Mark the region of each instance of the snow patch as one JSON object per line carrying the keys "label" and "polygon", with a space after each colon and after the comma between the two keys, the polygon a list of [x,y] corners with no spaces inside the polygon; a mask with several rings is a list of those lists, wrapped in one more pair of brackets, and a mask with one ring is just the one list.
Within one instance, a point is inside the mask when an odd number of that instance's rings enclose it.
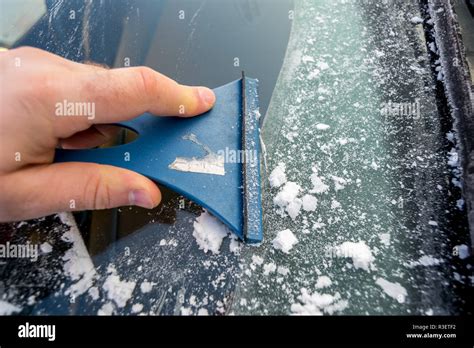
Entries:
{"label": "snow patch", "polygon": [[314,69],[314,70],[310,72],[307,76],[308,81],[309,80],[313,80],[317,78],[321,72],[319,69]]}
{"label": "snow patch", "polygon": [[301,61],[304,63],[310,62],[314,62],[314,58],[310,56],[305,55],[305,57],[304,55],[301,59]]}
{"label": "snow patch", "polygon": [[345,179],[340,177],[335,176],[331,176],[332,179],[334,183],[335,187],[335,191],[338,191],[344,189],[347,184],[348,184],[348,180]]}
{"label": "snow patch", "polygon": [[315,285],[317,289],[328,287],[329,287],[333,284],[332,283],[331,279],[327,276],[320,276],[317,280],[316,285]]}
{"label": "snow patch", "polygon": [[321,130],[327,130],[331,127],[329,125],[320,123],[318,124],[316,124],[316,129]]}
{"label": "snow patch", "polygon": [[443,261],[432,256],[426,255],[425,255],[421,257],[416,261],[410,262],[408,266],[410,267],[421,266],[429,267],[430,266],[436,266],[442,263]]}
{"label": "snow patch", "polygon": [[194,229],[193,234],[200,249],[202,249],[206,254],[209,250],[214,254],[219,254],[219,250],[221,246],[223,240],[229,233],[228,229],[220,221],[205,210],[199,217],[198,217],[194,223]]}
{"label": "snow patch", "polygon": [[329,190],[329,186],[324,183],[324,178],[318,176],[318,170],[317,166],[313,166],[312,170],[313,172],[309,179],[311,180],[313,187],[311,191],[309,192],[314,193],[319,194],[327,192]]}
{"label": "snow patch", "polygon": [[102,316],[108,316],[112,315],[114,311],[114,307],[113,303],[109,302],[107,303],[106,303],[98,310],[97,315]]}
{"label": "snow patch", "polygon": [[417,16],[413,16],[410,20],[411,23],[415,24],[419,24],[423,23],[423,19]]}
{"label": "snow patch", "polygon": [[233,234],[231,234],[231,239],[229,245],[229,251],[236,255],[239,255],[242,245],[240,241],[239,242],[238,237]]}
{"label": "snow patch", "polygon": [[264,260],[263,258],[257,255],[252,255],[252,264],[258,265],[259,266],[263,264]]}
{"label": "snow patch", "polygon": [[373,266],[373,262],[375,259],[370,249],[365,242],[361,241],[356,243],[352,242],[345,242],[338,246],[332,248],[331,251],[334,256],[339,257],[347,258],[351,258],[355,268],[358,269],[362,269],[366,271],[369,271],[374,268]]}
{"label": "snow patch", "polygon": [[308,211],[315,211],[317,206],[317,201],[316,197],[307,194],[302,197],[302,204],[303,210]]}
{"label": "snow patch", "polygon": [[100,296],[98,287],[93,286],[95,287],[91,287],[88,291],[88,293],[93,300],[98,300]]}
{"label": "snow patch", "polygon": [[10,315],[16,312],[22,311],[21,310],[21,308],[17,306],[7,302],[0,300],[0,315]]}
{"label": "snow patch", "polygon": [[326,62],[320,61],[316,63],[316,66],[323,71],[324,70],[325,70],[329,69],[329,65]]}
{"label": "snow patch", "polygon": [[151,292],[152,288],[154,284],[150,282],[146,281],[143,281],[140,286],[140,289],[142,293],[147,293]]}
{"label": "snow patch", "polygon": [[396,283],[390,282],[382,278],[378,278],[375,283],[380,286],[387,295],[396,300],[400,303],[404,303],[407,295],[407,292],[405,288],[398,283]]}
{"label": "snow patch", "polygon": [[143,309],[143,304],[137,303],[133,305],[131,309],[132,313],[140,313]]}
{"label": "snow patch", "polygon": [[333,210],[341,208],[341,203],[334,199],[331,202],[331,209],[333,209]]}
{"label": "snow patch", "polygon": [[205,308],[200,308],[197,313],[198,316],[208,316],[209,314],[208,310]]}
{"label": "snow patch", "polygon": [[119,308],[123,308],[131,297],[136,285],[135,281],[122,281],[119,276],[115,274],[112,274],[108,276],[103,285],[103,289],[107,292],[108,299],[115,302]]}
{"label": "snow patch", "polygon": [[274,198],[273,202],[280,209],[280,213],[287,212],[290,217],[294,220],[298,216],[301,209],[303,203],[298,197],[301,190],[300,186],[294,182],[288,181],[278,193]]}
{"label": "snow patch", "polygon": [[277,271],[277,273],[281,275],[286,276],[288,275],[290,271],[289,268],[288,268],[284,266],[278,266]]}
{"label": "snow patch", "polygon": [[307,289],[303,288],[301,290],[301,294],[297,299],[302,303],[296,303],[291,305],[291,310],[293,314],[300,315],[322,315],[325,313],[331,314],[342,311],[348,306],[348,301],[340,299],[340,296],[337,292],[335,295],[325,294],[321,294],[317,292],[311,293]]}
{"label": "snow patch", "polygon": [[62,258],[64,262],[63,269],[66,275],[70,277],[75,283],[66,290],[65,293],[75,297],[83,294],[92,286],[93,280],[96,275],[96,271],[92,261],[79,231],[71,213],[59,213],[58,216],[62,223],[70,227],[61,237],[62,240],[72,244],[70,249],[66,251],[66,252]]}
{"label": "snow patch", "polygon": [[278,232],[277,236],[272,242],[274,248],[288,254],[289,252],[298,241],[294,234],[293,234],[291,230],[287,229],[282,231]]}
{"label": "snow patch", "polygon": [[269,275],[271,273],[275,272],[277,268],[275,264],[273,263],[268,263],[263,266],[263,274],[265,275]]}
{"label": "snow patch", "polygon": [[390,247],[390,241],[391,237],[390,233],[381,233],[377,236],[379,236],[381,243],[388,247],[389,245]]}
{"label": "snow patch", "polygon": [[47,242],[45,242],[40,245],[40,250],[45,254],[50,253],[53,249],[52,245]]}

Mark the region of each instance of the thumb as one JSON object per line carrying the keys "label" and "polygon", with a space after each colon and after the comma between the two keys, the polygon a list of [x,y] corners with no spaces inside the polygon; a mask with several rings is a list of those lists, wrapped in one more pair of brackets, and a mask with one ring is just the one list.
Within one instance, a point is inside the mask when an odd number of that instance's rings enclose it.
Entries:
{"label": "thumb", "polygon": [[152,181],[141,175],[128,170],[112,166],[87,163],[69,162],[29,167],[19,171],[0,176],[0,186],[2,193],[0,200],[0,221],[15,221],[34,218],[58,212],[79,210],[100,209],[105,209],[123,206],[135,205],[150,209],[157,206],[161,200],[161,194],[158,188]]}

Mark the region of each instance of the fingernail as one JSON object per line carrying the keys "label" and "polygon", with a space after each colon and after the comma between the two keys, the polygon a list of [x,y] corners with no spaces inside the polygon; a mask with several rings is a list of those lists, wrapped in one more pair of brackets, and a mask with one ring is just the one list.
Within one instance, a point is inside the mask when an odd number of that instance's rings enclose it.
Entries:
{"label": "fingernail", "polygon": [[148,191],[140,189],[141,190],[133,190],[129,192],[129,201],[130,205],[140,206],[141,207],[149,209],[154,208],[155,205]]}
{"label": "fingernail", "polygon": [[213,91],[208,88],[203,87],[199,87],[199,94],[201,99],[206,105],[210,106],[214,105],[215,101],[215,96]]}

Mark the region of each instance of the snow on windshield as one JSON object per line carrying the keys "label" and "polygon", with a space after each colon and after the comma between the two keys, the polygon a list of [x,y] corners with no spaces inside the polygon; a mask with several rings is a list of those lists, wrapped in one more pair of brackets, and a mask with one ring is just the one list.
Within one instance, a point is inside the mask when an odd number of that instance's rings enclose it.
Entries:
{"label": "snow on windshield", "polygon": [[[36,273],[23,274],[21,270],[35,268],[29,264],[6,267],[5,286],[0,298],[0,313],[113,314],[313,314],[455,314],[461,312],[464,304],[459,292],[469,287],[471,281],[467,275],[468,238],[463,201],[460,194],[459,169],[455,132],[439,111],[431,63],[421,22],[427,19],[414,4],[391,1],[303,0],[295,2],[292,31],[284,64],[265,118],[262,137],[265,145],[264,242],[258,247],[244,246],[215,218],[181,197],[175,197],[160,208],[172,217],[150,218],[149,224],[133,226],[138,232],[124,237],[91,259],[71,216],[62,214],[59,227],[45,234],[40,221],[32,223],[42,244]],[[139,220],[135,211],[123,207],[122,212],[129,212],[129,222]],[[436,79],[443,80],[443,69],[435,62]],[[436,44],[430,41],[428,49],[436,54]],[[29,223],[21,221],[16,228],[27,227]]]}
{"label": "snow on windshield", "polygon": [[263,130],[268,162],[265,198],[265,243],[258,249],[244,248],[243,273],[234,307],[235,313],[276,314],[444,314],[458,312],[454,284],[470,281],[443,264],[458,257],[448,239],[453,220],[462,214],[462,200],[456,201],[457,179],[450,171],[457,166],[456,151],[438,113],[430,64],[418,7],[404,2],[320,1],[296,1],[294,22],[284,65],[267,113]]}

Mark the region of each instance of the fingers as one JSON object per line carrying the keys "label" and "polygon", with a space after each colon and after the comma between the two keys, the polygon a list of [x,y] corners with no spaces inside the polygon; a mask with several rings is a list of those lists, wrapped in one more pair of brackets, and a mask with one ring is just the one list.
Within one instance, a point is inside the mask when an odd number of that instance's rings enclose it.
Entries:
{"label": "fingers", "polygon": [[[57,138],[66,138],[95,124],[113,123],[134,118],[145,112],[163,116],[177,116],[186,117],[198,115],[209,110],[215,104],[215,96],[212,90],[205,87],[184,86],[148,67],[135,67],[115,69],[105,69],[99,66],[76,63],[44,51],[28,47],[24,47],[5,52],[0,62],[1,75],[6,76],[8,72],[17,82],[15,90],[23,105],[37,113],[47,115],[47,121],[53,124],[53,135]],[[16,64],[21,64],[21,69],[15,68]],[[82,117],[61,117],[63,116],[84,116]]]}
{"label": "fingers", "polygon": [[207,111],[212,107],[215,101],[214,93],[206,87],[193,87],[181,85],[169,78],[147,67],[128,68],[107,70],[97,70],[92,74],[88,74],[78,81],[83,86],[84,100],[90,100],[96,103],[98,119],[93,123],[108,123],[126,120],[134,117],[143,112],[150,112],[155,115],[170,116],[194,116]]}
{"label": "fingers", "polygon": [[[155,115],[188,117],[198,115],[209,110],[215,104],[215,96],[212,90],[205,87],[193,87],[181,85],[169,78],[147,67],[136,67],[107,70],[94,67],[90,67],[87,72],[79,71],[74,78],[74,84],[69,80],[61,81],[57,86],[58,94],[62,97],[56,98],[61,104],[64,100],[84,104],[84,108],[88,108],[89,113],[83,117],[66,118],[68,122],[79,124],[80,128],[68,129],[69,134],[59,134],[61,138],[72,135],[71,131],[76,131],[84,130],[92,124],[114,123],[131,119],[145,112],[149,112]],[[59,125],[65,122],[58,122]]]}
{"label": "fingers", "polygon": [[34,218],[51,214],[56,212],[95,209],[105,209],[122,206],[135,205],[150,209],[157,206],[161,200],[161,193],[155,184],[150,180],[136,173],[116,167],[96,164],[71,162],[40,166],[34,166],[0,177],[0,186],[2,193],[0,200],[0,221],[14,221]]}

